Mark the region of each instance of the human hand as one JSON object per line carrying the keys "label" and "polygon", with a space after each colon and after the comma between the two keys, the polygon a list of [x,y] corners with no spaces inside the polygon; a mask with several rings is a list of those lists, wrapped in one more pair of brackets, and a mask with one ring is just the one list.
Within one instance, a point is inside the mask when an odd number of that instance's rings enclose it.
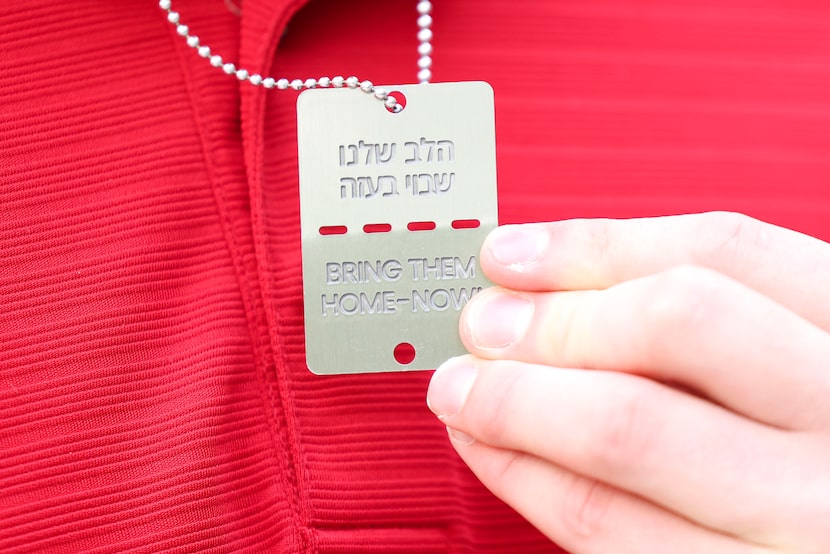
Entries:
{"label": "human hand", "polygon": [[481,267],[498,286],[476,296],[462,312],[461,336],[472,355],[450,360],[435,372],[429,388],[428,405],[449,428],[452,445],[485,485],[556,542],[574,552],[736,553],[741,552],[830,552],[830,244],[736,214],[710,214],[624,221],[585,220],[503,227],[490,234],[482,249]]}

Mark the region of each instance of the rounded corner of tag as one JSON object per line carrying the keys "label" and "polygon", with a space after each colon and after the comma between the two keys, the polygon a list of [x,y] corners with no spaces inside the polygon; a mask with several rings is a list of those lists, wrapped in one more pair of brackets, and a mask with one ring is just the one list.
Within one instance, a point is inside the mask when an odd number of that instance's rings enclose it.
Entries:
{"label": "rounded corner of tag", "polygon": [[297,97],[296,108],[299,113],[311,99],[310,96],[312,96],[315,91],[314,89],[306,89],[299,93]]}
{"label": "rounded corner of tag", "polygon": [[475,82],[479,84],[479,86],[480,86],[486,90],[491,93],[494,93],[494,89],[492,85],[492,84],[487,81],[481,80]]}
{"label": "rounded corner of tag", "polygon": [[490,100],[494,101],[495,95],[495,91],[493,86],[489,82],[485,81],[478,81],[482,89],[487,96]]}
{"label": "rounded corner of tag", "polygon": [[325,371],[321,371],[317,364],[312,363],[310,360],[306,360],[306,366],[309,372],[317,376],[324,376],[329,374]]}

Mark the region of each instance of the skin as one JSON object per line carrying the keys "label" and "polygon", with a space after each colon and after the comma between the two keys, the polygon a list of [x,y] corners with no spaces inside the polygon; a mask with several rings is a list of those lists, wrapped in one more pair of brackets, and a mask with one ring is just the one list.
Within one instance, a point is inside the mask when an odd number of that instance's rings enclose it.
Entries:
{"label": "skin", "polygon": [[453,447],[486,486],[557,543],[573,552],[737,553],[830,552],[830,244],[734,213],[712,213],[637,220],[580,220],[500,227],[487,238],[480,256],[483,271],[498,285],[474,297],[462,314],[460,332],[470,355],[449,360],[434,373],[428,392],[428,406],[448,428]]}

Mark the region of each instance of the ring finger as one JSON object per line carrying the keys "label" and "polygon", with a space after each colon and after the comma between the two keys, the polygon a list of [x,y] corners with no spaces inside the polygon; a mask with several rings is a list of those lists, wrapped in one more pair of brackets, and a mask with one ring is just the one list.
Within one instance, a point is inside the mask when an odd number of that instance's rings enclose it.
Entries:
{"label": "ring finger", "polygon": [[748,287],[712,271],[693,267],[685,267],[630,281],[599,291],[578,291],[543,293],[516,292],[493,288],[473,298],[462,313],[461,336],[470,353],[489,359],[509,359],[562,367],[598,369],[638,373],[660,381],[678,383],[691,388],[729,408],[757,420],[779,427],[801,430],[830,427],[830,373],[825,365],[830,356],[830,337],[820,329]]}

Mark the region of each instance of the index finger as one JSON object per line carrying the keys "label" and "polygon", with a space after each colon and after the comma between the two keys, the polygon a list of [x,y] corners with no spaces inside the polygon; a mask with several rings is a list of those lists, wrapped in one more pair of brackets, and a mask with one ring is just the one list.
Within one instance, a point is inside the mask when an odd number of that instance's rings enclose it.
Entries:
{"label": "index finger", "polygon": [[820,240],[739,214],[722,212],[625,220],[575,220],[499,227],[488,236],[481,250],[481,266],[490,279],[501,286],[516,290],[543,291],[603,289],[622,282],[650,275],[681,265],[696,265],[712,269],[739,281],[765,295],[826,330],[830,330],[830,245]]}

